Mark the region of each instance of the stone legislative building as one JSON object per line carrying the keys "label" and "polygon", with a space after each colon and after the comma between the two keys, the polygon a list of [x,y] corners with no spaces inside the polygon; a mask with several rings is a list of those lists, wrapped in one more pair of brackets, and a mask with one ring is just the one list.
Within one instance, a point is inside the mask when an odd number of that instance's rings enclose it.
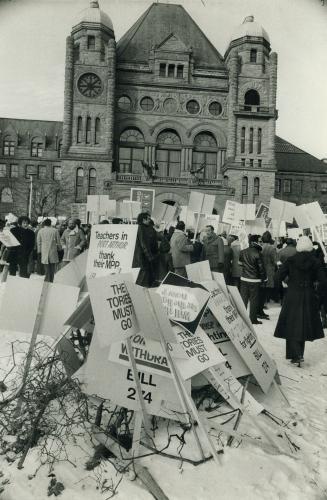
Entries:
{"label": "stone legislative building", "polygon": [[277,53],[272,52],[268,33],[249,15],[231,36],[226,53],[221,55],[181,5],[153,3],[117,43],[114,28],[108,15],[100,9],[97,1],[91,1],[90,6],[80,13],[67,40],[66,50],[63,122],[0,118],[0,217],[10,212],[26,214],[31,183],[34,214],[70,215],[70,203],[86,202],[87,194],[109,194],[110,198],[120,200],[129,199],[131,186],[155,189],[156,199],[171,204],[187,205],[190,189],[216,195],[215,212],[221,213],[227,199],[251,203],[269,202],[271,196],[301,203],[318,199],[323,207],[327,207],[327,164],[276,136]]}

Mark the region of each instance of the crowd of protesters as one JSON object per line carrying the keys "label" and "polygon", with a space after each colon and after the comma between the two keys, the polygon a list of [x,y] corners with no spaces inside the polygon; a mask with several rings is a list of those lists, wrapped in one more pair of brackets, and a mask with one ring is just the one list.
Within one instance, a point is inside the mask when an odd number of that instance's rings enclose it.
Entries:
{"label": "crowd of protesters", "polygon": [[[249,305],[249,314],[252,324],[262,324],[262,320],[269,320],[269,316],[266,312],[270,301],[281,303],[282,307],[274,335],[286,339],[286,358],[299,365],[303,359],[305,341],[311,341],[323,337],[323,326],[327,326],[326,320],[327,302],[327,282],[324,255],[319,245],[313,243],[309,237],[303,236],[297,240],[278,238],[275,242],[268,230],[261,235],[249,235],[249,246],[245,250],[241,248],[237,235],[216,234],[213,226],[207,224],[195,238],[192,230],[186,230],[184,221],[179,220],[175,226],[162,230],[160,225],[155,225],[148,213],[142,211],[137,218],[138,230],[132,267],[140,268],[136,284],[146,287],[157,287],[170,270],[187,278],[186,268],[188,264],[208,260],[211,271],[223,273],[227,285],[237,286],[246,307]],[[56,271],[64,266],[87,248],[90,240],[91,225],[83,225],[80,220],[72,218],[53,226],[50,218],[45,219],[39,224],[30,220],[27,216],[21,216],[16,220],[8,221],[7,226],[21,245],[4,250],[0,248],[1,261],[5,260],[9,265],[9,274],[28,278],[34,272],[45,275],[45,281],[52,282]],[[112,219],[112,223],[122,223],[122,219]],[[0,231],[6,223],[0,221]],[[110,221],[104,220],[104,224]]]}

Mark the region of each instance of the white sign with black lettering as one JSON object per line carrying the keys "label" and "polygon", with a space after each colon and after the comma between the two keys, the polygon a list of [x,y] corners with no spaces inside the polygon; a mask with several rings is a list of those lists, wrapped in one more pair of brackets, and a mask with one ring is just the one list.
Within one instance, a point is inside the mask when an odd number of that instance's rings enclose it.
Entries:
{"label": "white sign with black lettering", "polygon": [[110,275],[88,280],[88,285],[92,307],[100,344],[105,346],[136,334],[140,331],[136,318],[134,308],[128,291],[124,281],[133,281],[132,274],[120,274],[118,275]]}
{"label": "white sign with black lettering", "polygon": [[244,362],[231,341],[217,320],[207,307],[200,324],[200,325],[209,338],[224,357],[226,361],[225,365],[232,373],[236,378],[245,376],[250,374],[251,372]]}
{"label": "white sign with black lettering", "polygon": [[[101,348],[96,330],[95,330],[92,340],[87,360],[80,370],[75,373],[74,378],[78,379],[82,386],[82,390],[89,395],[97,395],[98,397],[111,400],[115,404],[133,410],[140,410],[136,387],[131,367],[125,366],[121,364],[108,361],[109,347]],[[175,418],[166,408],[183,413],[173,379],[166,376],[159,375],[157,370],[150,373],[142,369],[138,369],[138,375],[141,385],[144,402],[146,406],[146,410],[149,414],[156,415],[167,418]],[[164,400],[165,402],[165,409],[161,409]],[[136,359],[137,369],[139,367]]]}
{"label": "white sign with black lettering", "polygon": [[211,297],[209,301],[208,306],[230,339],[245,363],[251,371],[263,391],[267,393],[277,371],[276,365],[274,361],[263,348],[254,334],[246,324],[228,297],[224,293],[219,285],[215,282],[209,282],[203,283],[211,293]]}
{"label": "white sign with black lettering", "polygon": [[100,225],[92,226],[91,238],[88,256],[86,275],[87,278],[93,278],[110,274],[115,274],[129,271],[132,267],[135,246],[138,226],[134,225],[112,224]]}
{"label": "white sign with black lettering", "polygon": [[[241,407],[251,416],[257,416],[265,409],[262,405],[256,401],[248,391],[244,392],[244,387],[224,365],[220,363],[220,365],[213,367],[211,371],[206,371],[204,375],[213,386],[230,405],[234,409]],[[243,398],[243,391],[245,396]],[[242,396],[244,401],[242,403]]]}
{"label": "white sign with black lettering", "polygon": [[220,363],[225,363],[225,359],[208,338],[203,330],[199,326],[194,334],[193,334],[178,326],[173,327],[173,328],[180,345],[184,350],[188,357],[188,360],[175,359],[175,363],[183,379],[186,380],[202,372],[208,368],[212,367]]}

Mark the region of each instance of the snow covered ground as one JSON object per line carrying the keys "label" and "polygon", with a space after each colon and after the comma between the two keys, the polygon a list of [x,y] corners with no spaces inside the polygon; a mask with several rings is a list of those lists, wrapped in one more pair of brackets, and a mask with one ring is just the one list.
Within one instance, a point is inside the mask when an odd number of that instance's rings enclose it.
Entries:
{"label": "snow covered ground", "polygon": [[[295,367],[285,360],[285,342],[272,336],[280,308],[276,305],[271,305],[268,312],[271,319],[256,327],[260,341],[277,363],[284,392],[289,401],[290,407],[274,389],[270,395],[261,398],[264,406],[287,423],[293,440],[300,449],[293,457],[268,451],[261,447],[243,441],[238,447],[227,447],[222,458],[222,466],[217,466],[212,460],[196,467],[188,463],[155,456],[142,459],[142,465],[146,466],[170,500],[230,500],[242,498],[242,500],[327,500],[327,338],[306,345],[305,360],[302,368]],[[105,461],[93,471],[85,471],[85,463],[93,453],[91,442],[81,438],[75,443],[67,444],[70,462],[59,463],[54,470],[57,480],[62,482],[65,488],[59,498],[63,500],[103,500],[111,497],[110,488],[101,494],[101,485],[117,484],[121,478],[110,463]],[[40,463],[38,448],[30,451],[22,470],[18,470],[15,463],[10,464],[0,455],[0,491],[3,483],[5,489],[0,495],[0,500],[45,500],[50,479],[47,468],[41,467],[33,478]],[[114,498],[121,499],[145,500],[153,498],[144,488],[138,479],[134,481],[124,475]],[[13,334],[0,332],[0,369],[4,367],[5,354],[14,338]],[[246,432],[246,424],[240,426],[241,432]]]}

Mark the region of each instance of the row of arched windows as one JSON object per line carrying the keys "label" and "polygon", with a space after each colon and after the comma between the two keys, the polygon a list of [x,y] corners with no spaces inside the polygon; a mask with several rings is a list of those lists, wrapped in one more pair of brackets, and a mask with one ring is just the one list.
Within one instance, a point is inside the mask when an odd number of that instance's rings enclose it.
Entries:
{"label": "row of arched windows", "polygon": [[[254,196],[258,196],[260,192],[260,179],[259,177],[255,177],[253,181],[253,194]],[[248,176],[247,178],[246,176],[242,178],[242,196],[247,196],[248,194],[248,184],[249,186]]]}
{"label": "row of arched windows", "polygon": [[[75,196],[76,202],[84,202],[85,198],[85,188],[84,181],[85,177],[85,173],[84,168],[80,167],[76,169]],[[96,194],[96,188],[97,174],[95,168],[89,168],[87,175],[87,194],[92,195]]]}
{"label": "row of arched windows", "polygon": [[[160,132],[156,139],[155,160],[157,177],[179,177],[181,172],[182,148],[181,138],[175,130],[171,129],[167,129]],[[192,151],[192,164],[188,166],[201,177],[208,179],[212,179],[216,178],[217,174],[218,155],[220,151],[218,147],[217,140],[211,132],[206,131],[198,134],[194,139]],[[119,142],[118,161],[118,169],[120,173],[133,173],[138,174],[142,173],[142,161],[144,158],[144,137],[141,131],[136,128],[129,128],[122,132]],[[221,148],[221,154],[219,160],[222,164],[225,156],[225,150]]]}
{"label": "row of arched windows", "polygon": [[[255,129],[252,127],[248,128],[247,132],[246,127],[242,127],[241,132],[240,151],[242,155],[247,152],[250,154],[256,153],[261,155],[262,149],[262,128]],[[256,151],[254,151],[254,138],[256,134]],[[246,139],[248,139],[248,151],[246,151]]]}
{"label": "row of arched windows", "polygon": [[84,121],[82,116],[77,116],[76,135],[76,144],[93,144],[95,145],[100,144],[101,132],[101,123],[100,118],[91,119],[88,115]]}

